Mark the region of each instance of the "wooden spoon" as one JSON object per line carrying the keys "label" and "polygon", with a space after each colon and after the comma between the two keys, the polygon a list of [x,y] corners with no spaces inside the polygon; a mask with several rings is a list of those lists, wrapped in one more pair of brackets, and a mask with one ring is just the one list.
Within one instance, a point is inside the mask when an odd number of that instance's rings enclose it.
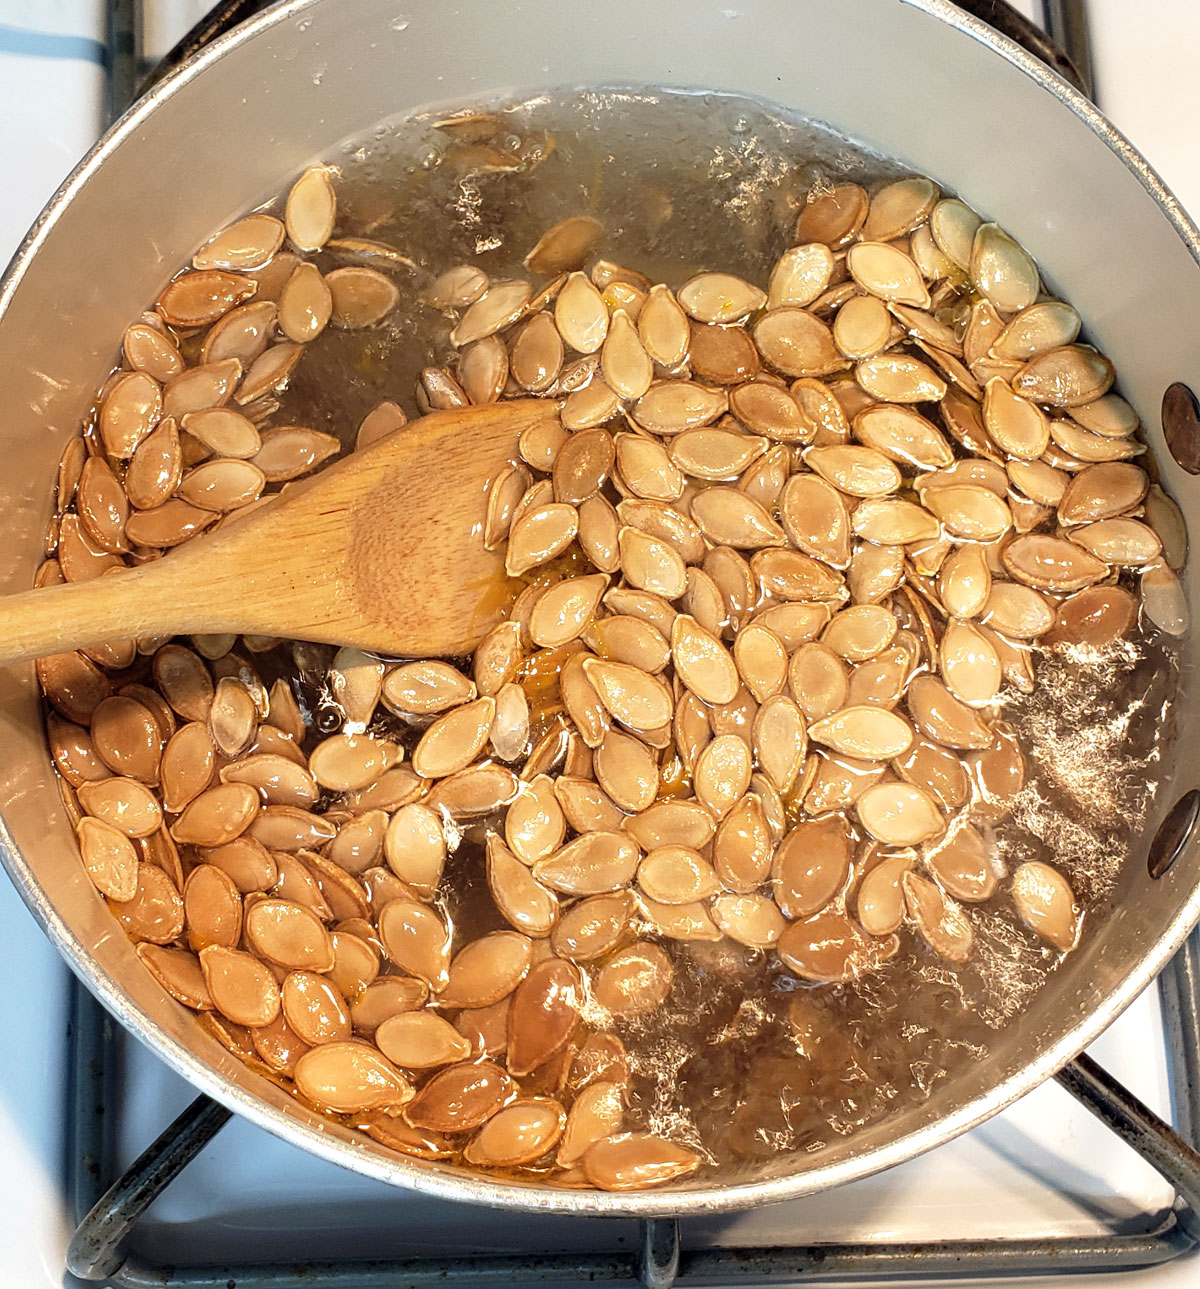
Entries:
{"label": "wooden spoon", "polygon": [[489,485],[507,462],[517,458],[518,438],[524,429],[556,418],[557,406],[550,400],[525,400],[433,413],[349,457],[248,515],[138,568],[89,580],[15,594],[0,600],[0,663],[44,656],[110,640],[199,633],[246,633],[327,642],[406,658],[468,653],[506,614],[521,585],[506,576],[503,553],[484,549],[483,530]]}

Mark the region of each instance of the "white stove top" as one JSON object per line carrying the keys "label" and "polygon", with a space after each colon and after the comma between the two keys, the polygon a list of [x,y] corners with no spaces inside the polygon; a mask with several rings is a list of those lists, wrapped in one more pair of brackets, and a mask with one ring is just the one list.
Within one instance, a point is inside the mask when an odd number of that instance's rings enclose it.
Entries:
{"label": "white stove top", "polygon": [[[1093,1233],[1098,1219],[1109,1222],[1164,1208],[1171,1198],[1166,1183],[1052,1083],[975,1132],[902,1168],[809,1200],[730,1217],[684,1233],[690,1243],[720,1236],[729,1243],[761,1245],[866,1238],[891,1241]],[[316,1161],[238,1120],[226,1128],[152,1211],[145,1229],[150,1252],[187,1259],[337,1254],[395,1256],[462,1249],[465,1209],[408,1195]],[[63,1256],[69,1234],[63,1178],[63,1121],[67,972],[6,881],[0,879],[0,980],[5,981],[8,1048],[0,1067],[0,1287],[42,1289],[64,1285]],[[103,3],[93,0],[0,0],[0,265],[101,126]],[[1200,8],[1187,0],[1159,0],[1151,7],[1120,0],[1090,0],[1099,101],[1110,117],[1146,155],[1186,207],[1200,216],[1200,160],[1193,143],[1200,92],[1193,59],[1200,44]],[[1151,989],[1091,1050],[1099,1061],[1159,1113],[1169,1113],[1157,994]],[[137,1112],[123,1117],[122,1155],[130,1161],[192,1097],[193,1090],[131,1042],[128,1077],[137,1089]],[[521,1219],[474,1209],[468,1216],[472,1248],[517,1251],[590,1247],[595,1227],[558,1219]],[[1123,1284],[1130,1289],[1182,1289],[1195,1283],[1200,1267],[1194,1258],[1154,1269],[1111,1276],[1074,1276],[1077,1289]],[[162,50],[208,7],[204,0],[144,0],[151,53]],[[628,1244],[629,1224],[609,1223],[608,1238]],[[1017,5],[1032,16],[1037,0]]]}

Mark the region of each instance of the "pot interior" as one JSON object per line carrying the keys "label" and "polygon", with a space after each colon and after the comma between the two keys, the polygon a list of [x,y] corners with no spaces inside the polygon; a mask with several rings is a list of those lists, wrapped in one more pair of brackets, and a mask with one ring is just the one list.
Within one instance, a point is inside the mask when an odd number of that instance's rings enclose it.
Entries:
{"label": "pot interior", "polygon": [[[1097,345],[1112,356],[1158,456],[1163,484],[1191,518],[1197,516],[1196,483],[1164,449],[1157,411],[1166,385],[1179,380],[1200,388],[1200,269],[1163,196],[1152,196],[1137,161],[1073,103],[979,40],[977,28],[940,0],[753,0],[732,9],[721,0],[665,0],[653,5],[570,5],[544,0],[497,6],[478,0],[397,7],[388,0],[318,0],[288,4],[212,50],[134,111],[79,172],[41,225],[0,298],[0,385],[7,395],[1,431],[9,465],[0,481],[8,537],[3,589],[27,588],[42,555],[54,470],[63,445],[114,361],[120,334],[196,246],[224,222],[280,188],[314,158],[337,161],[340,142],[409,107],[588,84],[699,87],[762,98],[823,122],[937,180],[1008,230],[1037,257],[1049,281],[1080,310]],[[638,1195],[559,1191],[474,1176],[402,1159],[307,1111],[221,1049],[149,978],[82,870],[49,765],[31,666],[0,672],[0,717],[7,753],[0,771],[4,859],[18,887],[76,971],[132,1030],[189,1079],[271,1130],[358,1171],[454,1198],[540,1210],[647,1213],[717,1211],[805,1193],[890,1165],[978,1122],[1042,1079],[1088,1041],[1151,979],[1200,913],[1200,851],[1190,840],[1163,878],[1149,878],[1145,854],[1159,821],[1200,775],[1165,739],[1154,807],[1106,910],[1018,1023],[995,1034],[987,1058],[971,1064],[922,1103],[816,1151],[778,1156],[754,1172]],[[1175,704],[1162,720],[1190,729],[1195,701],[1186,669]],[[1184,576],[1194,602],[1194,568]]]}

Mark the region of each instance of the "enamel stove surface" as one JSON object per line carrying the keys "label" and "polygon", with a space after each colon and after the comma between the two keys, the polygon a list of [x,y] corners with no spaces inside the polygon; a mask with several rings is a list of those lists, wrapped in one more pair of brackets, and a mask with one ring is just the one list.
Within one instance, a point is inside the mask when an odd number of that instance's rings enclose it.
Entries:
{"label": "enamel stove surface", "polygon": [[[898,1169],[811,1199],[683,1226],[685,1246],[798,1244],[842,1240],[893,1241],[1082,1235],[1169,1205],[1168,1185],[1053,1082],[967,1136]],[[145,1256],[181,1261],[426,1255],[632,1247],[634,1223],[591,1221],[517,1216],[448,1204],[376,1184],[312,1158],[237,1120],[226,1128],[153,1207],[138,1231]],[[0,978],[5,984],[6,1047],[0,1063],[0,1287],[35,1289],[71,1283],[61,1269],[69,1228],[64,1182],[68,973],[5,880],[0,879]],[[102,0],[0,0],[0,260],[6,259],[53,190],[102,126]],[[1200,94],[1192,60],[1200,39],[1200,15],[1187,0],[1161,0],[1148,11],[1125,0],[1090,0],[1097,90],[1100,106],[1146,155],[1188,209],[1200,214],[1200,161],[1193,144]],[[124,1044],[118,1113],[122,1164],[131,1161],[194,1096],[193,1090],[131,1040]],[[1158,994],[1150,989],[1092,1049],[1100,1063],[1159,1113],[1170,1115]],[[1078,1289],[1124,1284],[1130,1289],[1186,1289],[1200,1276],[1200,1261],[1194,1257],[1146,1271],[1071,1277]],[[149,53],[161,52],[207,7],[203,0],[145,0]],[[1032,14],[1037,0],[1016,6]]]}

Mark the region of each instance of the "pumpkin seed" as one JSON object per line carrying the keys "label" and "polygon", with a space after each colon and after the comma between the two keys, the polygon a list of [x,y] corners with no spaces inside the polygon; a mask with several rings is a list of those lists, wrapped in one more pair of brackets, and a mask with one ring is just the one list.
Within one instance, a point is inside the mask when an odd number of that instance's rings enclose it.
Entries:
{"label": "pumpkin seed", "polygon": [[1002,313],[1016,313],[1035,303],[1040,290],[1040,280],[1037,268],[1031,257],[1002,229],[994,223],[982,223],[975,233],[968,267],[973,285]]}
{"label": "pumpkin seed", "polygon": [[776,370],[789,377],[823,376],[843,368],[846,361],[837,348],[830,327],[810,312],[792,305],[767,310],[752,327],[753,340],[764,360]]}
{"label": "pumpkin seed", "polygon": [[674,971],[669,958],[659,946],[645,941],[638,941],[610,957],[599,970],[593,982],[593,999],[613,1017],[624,1019],[644,1015],[659,1008],[668,998],[673,983]]}
{"label": "pumpkin seed", "polygon": [[850,241],[859,232],[868,213],[868,197],[859,185],[847,182],[822,191],[815,188],[811,189],[797,219],[796,240],[803,242],[821,242],[836,250]]}
{"label": "pumpkin seed", "polygon": [[826,907],[843,887],[850,872],[849,843],[841,819],[804,821],[786,835],[776,851],[772,865],[772,884],[774,900],[780,911],[789,919],[804,918]]}
{"label": "pumpkin seed", "polygon": [[638,848],[630,839],[616,832],[598,831],[584,834],[552,854],[536,862],[533,867],[534,878],[551,889],[569,895],[597,895],[627,887],[633,881],[639,858]]}
{"label": "pumpkin seed", "polygon": [[459,349],[505,329],[521,316],[529,302],[532,292],[528,282],[517,280],[491,282],[483,295],[469,305],[450,334],[451,343]]}
{"label": "pumpkin seed", "polygon": [[1161,553],[1161,543],[1151,527],[1135,519],[1120,517],[1087,524],[1070,531],[1070,539],[1106,563],[1124,566],[1137,566],[1153,562]]}
{"label": "pumpkin seed", "polygon": [[741,321],[766,303],[766,293],[742,279],[726,273],[706,272],[692,278],[678,291],[678,302],[688,315],[703,323],[723,324]]}
{"label": "pumpkin seed", "polygon": [[984,606],[981,620],[995,630],[1009,636],[1024,640],[1036,639],[1053,625],[1054,611],[1038,592],[1020,584],[994,581]]}
{"label": "pumpkin seed", "polygon": [[855,378],[865,393],[878,400],[894,403],[906,404],[942,400],[947,392],[947,382],[928,365],[909,355],[885,353],[858,362],[855,368]]}
{"label": "pumpkin seed", "polygon": [[586,1181],[604,1191],[642,1190],[689,1175],[700,1166],[701,1158],[695,1152],[661,1137],[646,1133],[625,1133],[603,1138],[591,1144],[583,1154],[580,1161]]}
{"label": "pumpkin seed", "polygon": [[454,1008],[490,1006],[511,994],[530,969],[532,958],[532,941],[515,931],[499,931],[484,936],[461,949],[451,962],[446,984],[438,993],[438,1005]]}
{"label": "pumpkin seed", "polygon": [[804,979],[816,982],[845,982],[873,970],[897,951],[898,944],[894,937],[886,940],[872,940],[844,914],[826,910],[811,917],[793,922],[786,927],[778,941],[778,952],[786,966]]}
{"label": "pumpkin seed", "polygon": [[671,461],[665,447],[657,441],[646,436],[623,433],[616,436],[617,461],[620,475],[628,490],[636,496],[661,501],[674,501],[681,495],[684,488],[683,475]]}
{"label": "pumpkin seed", "polygon": [[987,841],[972,824],[964,822],[954,828],[943,841],[926,853],[926,862],[940,885],[953,896],[968,902],[981,902],[991,897],[998,884],[998,877]]}
{"label": "pumpkin seed", "polygon": [[834,714],[815,722],[809,727],[808,734],[813,740],[848,756],[864,760],[881,761],[903,756],[913,744],[913,732],[907,721],[893,712],[878,706],[846,706]]}
{"label": "pumpkin seed", "polygon": [[687,359],[694,376],[703,381],[729,386],[753,379],[758,373],[761,361],[754,342],[744,328],[703,325],[693,322],[690,326]]}
{"label": "pumpkin seed", "polygon": [[653,376],[653,361],[647,352],[626,309],[618,307],[612,315],[601,352],[601,369],[605,383],[622,399],[639,400],[650,387]]}
{"label": "pumpkin seed", "polygon": [[1126,635],[1136,619],[1137,603],[1135,597],[1123,588],[1116,586],[1098,586],[1081,591],[1062,602],[1057,608],[1054,625],[1040,641],[1047,646],[1083,644],[1092,648],[1103,648]]}
{"label": "pumpkin seed", "polygon": [[1100,580],[1108,574],[1108,567],[1103,561],[1074,543],[1065,539],[1044,534],[1028,534],[1017,538],[1003,549],[1001,556],[1004,566],[1013,578],[1027,586],[1042,590],[1066,592],[1079,590]]}
{"label": "pumpkin seed", "polygon": [[995,649],[979,629],[968,622],[952,619],[947,625],[940,644],[940,666],[942,675],[950,691],[962,701],[972,706],[983,706],[993,701],[999,692],[1001,677],[1000,660]]}
{"label": "pumpkin seed", "polygon": [[929,227],[933,238],[939,249],[961,269],[965,270],[969,268],[975,236],[981,222],[980,217],[957,198],[948,198],[937,202],[930,214]]}
{"label": "pumpkin seed", "polygon": [[1035,356],[1018,371],[1012,382],[1015,391],[1037,402],[1055,407],[1070,408],[1095,402],[1108,391],[1115,377],[1112,365],[1105,356],[1087,346],[1065,345],[1043,352]]}
{"label": "pumpkin seed", "polygon": [[537,1068],[563,1048],[576,1024],[583,1001],[582,979],[576,967],[559,959],[550,958],[533,966],[513,995],[508,1016],[508,1050],[507,1063],[510,1073],[520,1077]]}
{"label": "pumpkin seed", "polygon": [[912,854],[902,853],[887,857],[863,876],[856,895],[856,914],[863,928],[871,936],[888,936],[897,930],[904,920],[906,904],[902,878],[913,866]]}
{"label": "pumpkin seed", "polygon": [[268,968],[250,953],[211,944],[199,951],[199,959],[206,987],[216,1009],[233,1022],[253,1028],[269,1024],[280,1015],[281,997],[278,985]]}
{"label": "pumpkin seed", "polygon": [[929,304],[929,295],[919,269],[909,256],[888,243],[871,240],[862,240],[850,247],[846,257],[846,266],[854,281],[866,292],[881,299],[926,308]]}
{"label": "pumpkin seed", "polygon": [[792,247],[781,256],[773,269],[768,286],[767,307],[772,310],[789,305],[803,307],[810,305],[827,289],[834,270],[834,259],[829,247],[818,240],[805,245]]}
{"label": "pumpkin seed", "polygon": [[348,266],[335,269],[327,275],[325,280],[330,296],[333,323],[342,329],[357,330],[374,326],[388,316],[397,306],[400,296],[399,290],[389,278],[377,270],[362,266]]}
{"label": "pumpkin seed", "polygon": [[1142,604],[1147,617],[1161,630],[1172,636],[1181,636],[1187,632],[1190,617],[1186,599],[1179,578],[1165,562],[1160,560],[1144,566],[1141,571],[1140,586]]}
{"label": "pumpkin seed", "polygon": [[697,850],[676,843],[655,848],[643,858],[638,869],[637,881],[641,891],[653,901],[665,904],[688,904],[706,899],[720,890],[720,884],[714,871]]}
{"label": "pumpkin seed", "polygon": [[973,931],[961,908],[933,883],[913,872],[906,872],[901,878],[908,915],[921,936],[936,953],[950,961],[961,962],[969,958],[973,944]]}
{"label": "pumpkin seed", "polygon": [[578,533],[578,513],[574,507],[561,503],[551,502],[528,511],[515,520],[510,533],[506,558],[506,569],[510,576],[518,576],[554,558],[569,546]]}
{"label": "pumpkin seed", "polygon": [[1146,495],[1149,481],[1145,473],[1137,466],[1121,462],[1111,462],[1088,466],[1070,479],[1058,501],[1046,504],[1057,504],[1060,521],[1067,524],[1086,523],[1110,519],[1134,508]]}
{"label": "pumpkin seed", "polygon": [[1063,875],[1046,863],[1031,861],[1020,865],[1012,876],[1012,896],[1018,914],[1030,929],[1061,951],[1066,952],[1076,945],[1080,931],[1081,915],[1070,886]]}
{"label": "pumpkin seed", "polygon": [[746,741],[735,734],[721,734],[706,746],[697,759],[693,776],[697,799],[709,809],[720,820],[745,793],[749,785],[752,769],[750,754]]}
{"label": "pumpkin seed", "polygon": [[405,898],[396,898],[384,904],[377,914],[379,936],[387,956],[402,970],[424,981],[436,991],[444,988],[449,964],[450,940],[448,930],[439,915],[423,904]]}
{"label": "pumpkin seed", "polygon": [[898,783],[880,783],[868,787],[858,799],[856,807],[862,825],[872,837],[886,845],[895,846],[915,845],[939,834],[944,828],[944,821],[933,798],[922,789],[910,784]]}

